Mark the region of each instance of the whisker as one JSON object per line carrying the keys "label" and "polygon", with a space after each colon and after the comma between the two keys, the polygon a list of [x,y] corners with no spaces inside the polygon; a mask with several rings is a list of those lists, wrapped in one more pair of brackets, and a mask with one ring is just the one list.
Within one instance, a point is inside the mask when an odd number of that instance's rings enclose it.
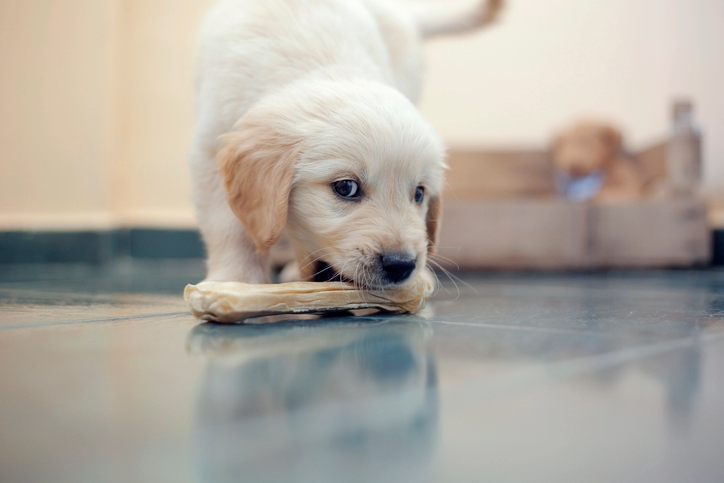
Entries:
{"label": "whisker", "polygon": [[[326,256],[330,253],[326,252],[321,255],[309,261],[299,268],[300,272],[301,272],[310,266],[326,257]],[[327,250],[325,249],[316,250],[316,251],[312,253],[318,253],[323,250]]]}
{"label": "whisker", "polygon": [[[359,280],[360,274],[360,264],[355,264],[355,270],[354,281],[355,283],[361,291],[361,296],[364,303],[368,302],[366,298],[366,292],[365,288],[367,284],[365,280],[361,281]],[[365,277],[364,271],[362,275],[364,279]]]}
{"label": "whisker", "polygon": [[452,259],[449,258],[438,254],[432,254],[428,256],[435,259],[438,261],[446,262],[450,264],[454,265],[456,270],[460,270],[460,268],[459,264]]}
{"label": "whisker", "polygon": [[458,284],[455,279],[450,272],[443,268],[440,264],[433,260],[429,259],[428,262],[435,268],[441,271],[448,278],[455,288],[456,292],[456,300],[461,296],[461,292]]}
{"label": "whisker", "polygon": [[311,275],[311,277],[312,279],[318,275],[319,275],[329,270],[333,270],[333,267],[332,267],[328,265],[326,266],[325,266],[320,270]]}
{"label": "whisker", "polygon": [[430,259],[429,258],[429,262],[435,267],[444,273],[448,278],[452,282],[456,288],[457,292],[457,298],[461,295],[460,289],[457,282],[458,282],[471,290],[476,294],[479,294],[479,290],[461,278],[454,275],[440,264],[434,260]]}
{"label": "whisker", "polygon": [[439,278],[437,274],[434,270],[429,267],[427,267],[423,268],[429,272],[434,278],[435,280],[435,284],[433,292],[433,294],[437,293],[440,288],[442,285]]}
{"label": "whisker", "polygon": [[436,267],[445,273],[449,277],[454,277],[458,281],[464,285],[477,293],[479,292],[475,287],[466,282],[461,278],[454,275],[449,271],[442,266],[441,263],[434,259],[438,258],[442,258],[447,260],[451,263],[455,264],[457,268],[455,269],[459,270],[461,268],[454,261],[441,256],[436,254],[433,254],[428,257],[428,260],[434,263]]}

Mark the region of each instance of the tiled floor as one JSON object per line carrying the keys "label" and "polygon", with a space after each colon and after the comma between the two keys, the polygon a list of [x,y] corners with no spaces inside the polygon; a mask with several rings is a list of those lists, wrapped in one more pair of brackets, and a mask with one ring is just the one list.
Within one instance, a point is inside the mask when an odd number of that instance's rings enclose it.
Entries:
{"label": "tiled floor", "polygon": [[56,267],[0,267],[0,480],[4,482],[310,482],[630,482],[724,482],[724,271],[643,272],[590,275],[466,275],[464,283],[437,296],[429,320],[417,317],[338,319],[273,326],[219,326],[197,323],[187,314],[179,293],[184,283],[201,277],[198,263],[125,264],[103,269]]}

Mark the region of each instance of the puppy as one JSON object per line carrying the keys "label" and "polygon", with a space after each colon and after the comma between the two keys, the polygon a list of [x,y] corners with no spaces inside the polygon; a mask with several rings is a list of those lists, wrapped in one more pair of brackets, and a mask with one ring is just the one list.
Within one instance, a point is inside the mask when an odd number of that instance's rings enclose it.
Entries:
{"label": "puppy", "polygon": [[556,137],[552,149],[552,160],[558,174],[559,189],[572,200],[579,201],[591,198],[599,202],[611,202],[633,200],[643,196],[643,183],[633,159],[624,154],[622,136],[619,130],[604,122],[588,120],[579,122]]}
{"label": "puppy", "polygon": [[488,0],[417,12],[401,10],[381,0],[219,0],[208,15],[203,28],[198,78],[198,117],[191,161],[197,216],[207,251],[207,280],[269,282],[268,252],[285,231],[294,247],[301,279],[334,279],[348,281],[365,288],[383,289],[406,283],[425,268],[428,255],[433,251],[439,226],[445,158],[442,142],[415,108],[421,84],[421,40],[439,35],[467,32],[494,22],[503,0]]}

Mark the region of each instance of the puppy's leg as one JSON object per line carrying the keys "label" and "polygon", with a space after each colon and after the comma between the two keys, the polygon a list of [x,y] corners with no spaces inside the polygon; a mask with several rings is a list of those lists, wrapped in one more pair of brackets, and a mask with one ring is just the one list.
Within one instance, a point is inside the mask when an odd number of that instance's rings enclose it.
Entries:
{"label": "puppy's leg", "polygon": [[225,220],[214,220],[214,226],[202,225],[202,232],[207,251],[207,281],[238,281],[250,283],[270,283],[268,257],[257,252],[256,248],[244,233],[243,228],[230,211],[231,216]]}
{"label": "puppy's leg", "polygon": [[196,209],[199,226],[207,252],[207,281],[237,281],[251,283],[267,283],[269,279],[268,261],[267,257],[258,253],[254,244],[244,232],[242,224],[230,209],[219,175],[214,165],[213,156],[201,154],[192,158],[191,168]]}
{"label": "puppy's leg", "polygon": [[279,278],[280,282],[284,283],[300,281],[302,280],[301,273],[299,269],[299,264],[296,262],[288,262],[284,267],[279,274]]}
{"label": "puppy's leg", "polygon": [[296,264],[296,273],[297,279],[303,281],[313,281],[317,271],[318,270],[317,259],[309,254],[306,250],[302,249],[298,246],[295,246]]}
{"label": "puppy's leg", "polygon": [[427,7],[416,12],[416,22],[424,39],[440,36],[467,33],[475,31],[492,24],[497,20],[505,4],[505,0],[458,0],[451,5],[448,1],[443,5],[432,7]]}

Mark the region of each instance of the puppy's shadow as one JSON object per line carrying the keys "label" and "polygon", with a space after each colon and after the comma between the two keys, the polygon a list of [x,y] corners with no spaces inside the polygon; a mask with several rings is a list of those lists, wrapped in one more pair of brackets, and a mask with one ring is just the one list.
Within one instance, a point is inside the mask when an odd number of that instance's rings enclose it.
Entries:
{"label": "puppy's shadow", "polygon": [[201,479],[205,481],[340,481],[340,470],[345,472],[345,481],[424,481],[436,445],[438,417],[436,367],[429,345],[432,330],[427,322],[419,318],[376,316],[295,321],[273,326],[227,326],[204,324],[197,326],[187,339],[190,354],[204,359],[206,368],[199,394],[194,426],[197,458]]}

